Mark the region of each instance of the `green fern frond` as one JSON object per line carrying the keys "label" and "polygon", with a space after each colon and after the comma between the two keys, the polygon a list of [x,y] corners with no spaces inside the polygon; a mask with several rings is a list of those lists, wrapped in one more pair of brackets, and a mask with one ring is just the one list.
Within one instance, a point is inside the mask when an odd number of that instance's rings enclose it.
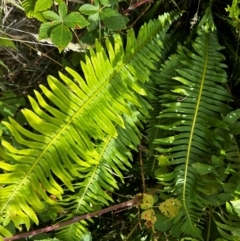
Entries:
{"label": "green fern frond", "polygon": [[[159,99],[157,98],[161,89],[160,85],[161,81],[160,75],[158,70],[153,70],[150,75],[150,81],[145,88],[152,94],[148,94],[149,104],[150,103],[152,107],[149,113],[149,117],[147,120],[147,133],[149,148],[149,153],[148,157],[150,157],[148,163],[144,163],[145,173],[153,174],[153,171],[156,167],[157,163],[155,154],[157,154],[155,149],[156,145],[153,140],[160,138],[162,134],[162,130],[156,127],[160,124],[160,120],[158,117],[160,112],[162,108],[159,104]],[[158,69],[166,60],[169,56],[171,54],[174,52],[180,37],[178,33],[171,31],[167,36],[163,43],[165,47],[163,51],[160,59],[157,64]],[[153,96],[153,98],[149,98],[149,97]]]}
{"label": "green fern frond", "polygon": [[[81,63],[85,79],[73,70],[67,67],[69,77],[60,73],[61,82],[52,76],[48,77],[48,88],[40,84],[41,92],[35,91],[36,99],[29,97],[33,110],[26,109],[22,111],[33,131],[24,128],[11,118],[4,123],[11,132],[18,146],[3,140],[0,154],[4,159],[0,164],[3,174],[0,175],[0,183],[4,186],[0,190],[0,216],[14,224],[19,230],[23,224],[28,230],[32,222],[38,224],[37,213],[43,212],[48,205],[56,205],[56,200],[51,199],[51,195],[55,196],[58,204],[67,212],[70,203],[73,207],[67,218],[90,210],[92,206],[108,204],[112,200],[106,191],[117,187],[116,180],[109,174],[114,171],[121,179],[121,171],[129,165],[126,159],[131,156],[126,147],[136,148],[139,142],[138,130],[137,125],[141,125],[138,120],[148,115],[148,103],[140,96],[146,94],[139,81],[148,81],[150,70],[155,68],[154,62],[158,61],[163,47],[162,42],[171,23],[177,15],[164,14],[156,20],[144,25],[135,39],[133,29],[128,32],[125,50],[119,34],[115,36],[113,46],[109,40],[106,41],[106,50],[96,41],[95,51],[91,49],[89,56],[85,56],[85,63]],[[84,231],[84,227],[80,223],[70,226],[79,234]],[[71,231],[71,238],[62,234],[68,240],[78,240]],[[124,128],[131,134],[127,135]],[[68,201],[64,197],[69,197]]]}
{"label": "green fern frond", "polygon": [[201,218],[203,214],[203,207],[208,204],[198,189],[199,184],[204,182],[192,165],[197,162],[207,164],[211,159],[211,155],[220,149],[223,140],[218,134],[214,132],[214,128],[228,129],[228,125],[223,122],[221,114],[226,114],[231,108],[226,104],[230,99],[229,94],[221,85],[227,82],[227,76],[224,70],[225,66],[222,62],[225,58],[219,51],[223,49],[218,43],[210,9],[208,9],[198,27],[198,36],[192,45],[192,50],[179,45],[178,54],[172,55],[169,59],[163,66],[161,73],[162,79],[160,101],[163,109],[158,117],[165,123],[157,126],[169,134],[155,141],[159,146],[157,149],[160,153],[164,153],[169,156],[170,164],[170,168],[175,168],[172,172],[161,174],[160,182],[168,186],[167,191],[169,190],[181,200],[183,208],[179,215],[175,219],[176,225],[186,234],[195,237],[201,238],[202,227]]}
{"label": "green fern frond", "polygon": [[214,221],[217,227],[217,229],[223,238],[225,238],[228,240],[234,240],[232,241],[239,240],[240,238],[240,233],[239,228],[240,222],[240,218],[239,218],[234,215],[228,214],[230,213],[225,213],[225,215],[218,213],[216,213],[214,219]]}
{"label": "green fern frond", "polygon": [[45,19],[42,14],[43,13],[39,11],[35,11],[35,6],[37,1],[35,0],[23,0],[22,3],[22,5],[25,11],[27,17],[30,18],[35,18],[40,21],[43,22],[45,21]]}
{"label": "green fern frond", "polygon": [[[97,146],[96,149],[99,154],[99,165],[98,165],[87,168],[76,167],[81,173],[82,178],[75,184],[76,195],[71,194],[66,200],[65,205],[69,202],[70,210],[69,219],[75,215],[92,211],[94,206],[99,205],[108,205],[112,199],[107,195],[106,191],[111,192],[118,188],[116,178],[117,176],[123,183],[123,177],[121,171],[127,171],[131,165],[128,159],[132,159],[132,155],[126,146],[137,146],[141,142],[139,137],[140,133],[134,122],[134,115],[133,119],[126,116],[124,117],[126,129],[117,128],[120,137],[116,139],[110,136],[106,136],[105,141]],[[76,240],[71,238],[73,228],[77,228],[75,223],[62,229],[57,235],[62,238],[67,236],[69,240]],[[138,121],[137,117],[135,121]]]}

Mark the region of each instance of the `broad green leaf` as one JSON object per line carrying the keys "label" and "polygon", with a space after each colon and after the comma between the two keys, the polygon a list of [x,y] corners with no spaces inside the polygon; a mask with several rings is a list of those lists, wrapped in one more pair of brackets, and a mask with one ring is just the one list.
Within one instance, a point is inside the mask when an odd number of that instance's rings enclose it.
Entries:
{"label": "broad green leaf", "polygon": [[100,12],[100,17],[106,27],[112,30],[118,30],[125,29],[126,27],[125,18],[120,14],[114,10],[109,8],[106,8],[101,11],[103,12]]}
{"label": "broad green leaf", "polygon": [[59,21],[52,21],[50,22],[46,22],[41,24],[39,31],[39,39],[42,40],[40,39],[45,39],[49,37],[50,33],[50,32],[52,29],[54,27],[59,24]]}
{"label": "broad green leaf", "polygon": [[70,42],[72,39],[72,34],[68,27],[67,27],[63,25],[57,25],[51,32],[51,33],[50,37],[53,43],[57,46],[60,51],[64,49]]}
{"label": "broad green leaf", "polygon": [[60,21],[61,20],[58,14],[57,14],[53,11],[49,11],[51,10],[43,12],[43,16],[47,19],[49,20],[53,20]]}
{"label": "broad green leaf", "polygon": [[67,12],[68,10],[66,5],[65,2],[63,2],[59,4],[58,12],[61,19],[64,20],[65,16],[66,18]]}
{"label": "broad green leaf", "polygon": [[157,221],[155,222],[154,227],[157,230],[162,232],[166,232],[166,231],[170,230],[170,229],[173,225],[173,221],[169,219],[169,218],[162,214],[156,214]]}
{"label": "broad green leaf", "polygon": [[73,12],[71,13],[65,17],[64,21],[64,25],[65,25],[70,28],[75,28],[77,26],[78,28],[82,28],[88,25],[89,25],[89,23],[80,13],[76,12]]}
{"label": "broad green leaf", "polygon": [[34,11],[36,12],[41,11],[43,11],[49,9],[52,5],[53,1],[51,0],[38,0],[35,5]]}
{"label": "broad green leaf", "polygon": [[99,13],[95,13],[97,14],[90,15],[88,18],[88,23],[89,21],[90,25],[88,25],[88,31],[92,31],[92,30],[96,29],[97,25],[98,27],[99,21]]}
{"label": "broad green leaf", "polygon": [[99,7],[95,6],[91,4],[86,4],[82,5],[79,9],[81,13],[82,11],[82,14],[89,15],[91,15],[99,12]]}

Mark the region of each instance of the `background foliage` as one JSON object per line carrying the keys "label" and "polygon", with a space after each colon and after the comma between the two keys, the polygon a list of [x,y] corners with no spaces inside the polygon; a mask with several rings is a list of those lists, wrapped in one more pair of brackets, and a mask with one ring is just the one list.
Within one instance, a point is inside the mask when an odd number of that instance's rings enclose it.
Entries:
{"label": "background foliage", "polygon": [[74,223],[51,233],[28,237],[28,240],[234,240],[240,240],[239,177],[239,75],[239,4],[238,0],[228,1],[125,1],[109,0],[77,2],[73,1],[25,0],[21,1],[6,1],[1,3],[0,55],[1,94],[0,103],[1,124],[0,129],[1,142],[0,157],[0,239],[5,241],[9,237],[26,231],[48,226],[131,199],[137,195],[143,200],[130,210],[112,212],[95,218]]}

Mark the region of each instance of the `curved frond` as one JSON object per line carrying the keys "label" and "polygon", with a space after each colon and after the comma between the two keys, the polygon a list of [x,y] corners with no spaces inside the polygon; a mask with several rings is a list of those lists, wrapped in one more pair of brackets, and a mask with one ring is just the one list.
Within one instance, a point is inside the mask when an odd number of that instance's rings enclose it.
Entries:
{"label": "curved frond", "polygon": [[[114,36],[114,45],[107,39],[106,44],[106,50],[96,41],[95,50],[90,49],[90,56],[85,55],[85,62],[81,64],[85,79],[73,70],[69,68],[66,69],[69,75],[59,73],[61,81],[52,76],[48,76],[48,87],[40,85],[42,93],[35,91],[36,98],[29,97],[33,110],[26,109],[22,111],[32,130],[24,128],[11,118],[4,123],[13,135],[14,143],[3,141],[0,154],[4,159],[0,164],[3,172],[0,176],[0,184],[4,186],[0,190],[0,216],[9,222],[14,222],[15,227],[20,229],[23,224],[29,229],[31,221],[38,224],[37,214],[46,211],[48,207],[58,205],[62,207],[56,214],[66,213],[66,218],[94,209],[94,206],[107,204],[113,199],[106,193],[117,187],[115,179],[111,174],[115,174],[121,178],[121,171],[130,165],[127,159],[132,157],[126,146],[135,149],[139,142],[139,133],[137,125],[141,125],[139,121],[147,116],[149,105],[140,95],[146,95],[145,90],[141,87],[143,82],[148,81],[150,71],[155,68],[154,62],[159,60],[163,47],[162,42],[171,23],[171,19],[176,19],[176,15],[165,14],[156,20],[144,25],[136,38],[132,29],[128,32],[126,48],[125,49],[119,35]],[[80,223],[71,225],[70,229],[77,232],[71,236],[64,235],[70,230],[60,231],[65,240],[78,240],[75,235],[86,232],[84,227]]]}

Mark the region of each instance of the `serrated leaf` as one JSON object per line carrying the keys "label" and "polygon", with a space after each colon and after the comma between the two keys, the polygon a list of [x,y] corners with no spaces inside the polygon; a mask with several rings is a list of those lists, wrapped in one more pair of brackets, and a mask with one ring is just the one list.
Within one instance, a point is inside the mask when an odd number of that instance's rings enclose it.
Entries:
{"label": "serrated leaf", "polygon": [[92,30],[96,29],[97,25],[98,27],[99,19],[99,13],[95,13],[97,14],[90,15],[88,18],[88,23],[89,21],[90,25],[88,25],[88,31],[92,31]]}
{"label": "serrated leaf", "polygon": [[65,17],[64,21],[64,25],[65,25],[70,28],[75,28],[76,26],[80,28],[82,28],[88,25],[89,25],[89,23],[80,13],[76,12],[73,12],[71,13]]}
{"label": "serrated leaf", "polygon": [[41,24],[39,31],[39,40],[48,38],[50,35],[50,31],[51,33],[52,28],[59,24],[59,21],[54,21],[50,22],[46,22]]}
{"label": "serrated leaf", "polygon": [[82,11],[82,14],[89,15],[91,15],[99,12],[99,7],[95,6],[91,4],[86,4],[82,5],[79,9],[81,13]]}
{"label": "serrated leaf", "polygon": [[149,209],[144,211],[141,213],[141,219],[144,220],[151,220],[155,218],[155,213],[153,209]]}
{"label": "serrated leaf", "polygon": [[159,207],[160,211],[167,217],[171,219],[177,216],[179,212],[182,207],[182,204],[178,199],[174,198],[170,198],[160,204]]}
{"label": "serrated leaf", "polygon": [[52,41],[58,48],[61,51],[69,44],[72,39],[72,34],[68,27],[67,27],[64,25],[57,25],[51,32],[51,33],[50,37]]}
{"label": "serrated leaf", "polygon": [[35,12],[39,11],[43,11],[49,9],[52,5],[53,1],[51,0],[38,0],[35,5],[34,10]]}
{"label": "serrated leaf", "polygon": [[63,2],[59,4],[58,12],[60,17],[62,20],[66,17],[67,13],[68,10],[66,5],[65,2]]}
{"label": "serrated leaf", "polygon": [[49,20],[53,20],[60,21],[61,20],[58,14],[57,14],[53,11],[49,11],[51,10],[43,12],[44,19],[45,18]]}
{"label": "serrated leaf", "polygon": [[144,193],[143,196],[143,198],[140,204],[141,209],[145,209],[144,210],[152,208],[154,203],[154,199],[153,195],[147,194]]}
{"label": "serrated leaf", "polygon": [[100,12],[100,17],[106,27],[112,30],[118,30],[125,29],[126,27],[126,25],[124,17],[120,14],[114,10],[109,8],[106,8],[101,11],[103,12]]}

